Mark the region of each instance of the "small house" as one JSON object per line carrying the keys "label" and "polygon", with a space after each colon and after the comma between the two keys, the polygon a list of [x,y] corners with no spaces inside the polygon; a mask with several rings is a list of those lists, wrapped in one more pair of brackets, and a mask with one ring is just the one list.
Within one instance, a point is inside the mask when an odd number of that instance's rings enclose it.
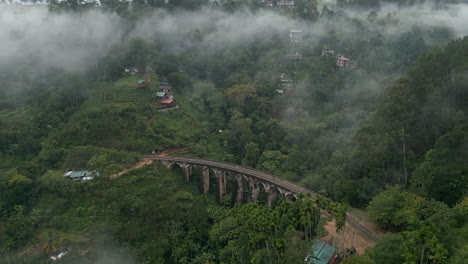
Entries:
{"label": "small house", "polygon": [[262,0],[261,3],[262,5],[267,6],[273,7],[273,1],[271,0]]}
{"label": "small house", "polygon": [[288,0],[280,0],[277,2],[277,6],[281,8],[294,8],[294,1]]}
{"label": "small house", "polygon": [[357,66],[357,62],[353,60],[349,60],[351,59],[345,57],[341,55],[337,55],[336,60],[337,58],[336,65],[339,67],[343,69],[344,68],[354,67]]}
{"label": "small house", "polygon": [[336,262],[337,256],[335,253],[336,249],[332,246],[326,243],[319,241],[315,241],[312,246],[310,252],[307,256],[305,260],[306,264],[332,264]]}
{"label": "small house", "polygon": [[335,53],[335,51],[333,50],[322,50],[321,56],[325,56],[334,55]]}
{"label": "small house", "polygon": [[160,83],[158,90],[162,92],[172,92],[172,88],[174,88],[167,83]]}
{"label": "small house", "polygon": [[131,75],[136,75],[134,74],[139,73],[139,69],[136,67],[129,67],[125,68],[125,73],[127,73]]}
{"label": "small house", "polygon": [[280,82],[283,83],[287,83],[292,82],[292,79],[291,81],[286,73],[281,73],[280,76]]}
{"label": "small house", "polygon": [[292,29],[290,32],[289,36],[291,44],[292,43],[298,43],[302,42],[302,30]]}
{"label": "small house", "polygon": [[302,55],[300,53],[296,53],[292,55],[287,56],[289,57],[287,58],[292,61],[298,61],[302,60]]}
{"label": "small house", "polygon": [[172,86],[169,85],[169,83],[160,83],[160,85],[157,92],[156,91],[156,96],[164,100],[170,99],[174,99],[173,98]]}
{"label": "small house", "polygon": [[158,91],[157,93],[156,91],[156,97],[160,98],[164,98],[164,97],[166,94],[167,93]]}
{"label": "small house", "polygon": [[335,58],[337,59],[336,64],[338,67],[343,68],[348,67],[350,64],[350,59],[347,58],[341,55],[339,55]]}
{"label": "small house", "polygon": [[158,108],[156,109],[161,110],[166,109],[173,108],[177,107],[177,105],[173,99],[165,99],[167,100],[163,100],[158,104]]}
{"label": "small house", "polygon": [[144,88],[148,87],[148,83],[144,80],[138,80],[137,85],[138,88]]}
{"label": "small house", "polygon": [[84,170],[80,170],[78,171],[70,171],[64,174],[64,177],[66,177],[72,180],[80,180],[82,181],[91,180],[95,177],[93,176],[99,176],[99,172],[95,171]]}

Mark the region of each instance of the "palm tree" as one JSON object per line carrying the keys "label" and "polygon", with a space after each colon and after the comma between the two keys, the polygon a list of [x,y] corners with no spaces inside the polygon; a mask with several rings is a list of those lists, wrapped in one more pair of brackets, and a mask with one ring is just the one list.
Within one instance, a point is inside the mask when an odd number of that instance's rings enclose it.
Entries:
{"label": "palm tree", "polygon": [[56,250],[58,246],[60,241],[58,236],[56,232],[48,231],[46,234],[45,239],[46,241],[43,246],[42,250],[44,253],[48,253],[51,251]]}

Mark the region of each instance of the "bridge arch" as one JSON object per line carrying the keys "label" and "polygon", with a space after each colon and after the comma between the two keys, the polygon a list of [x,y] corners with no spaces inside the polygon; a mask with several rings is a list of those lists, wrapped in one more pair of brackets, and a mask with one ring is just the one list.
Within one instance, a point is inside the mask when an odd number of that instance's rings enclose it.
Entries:
{"label": "bridge arch", "polygon": [[[300,194],[309,194],[308,197],[315,198],[316,193],[299,185],[282,178],[253,169],[244,167],[234,164],[209,160],[180,157],[147,155],[139,157],[148,160],[158,160],[168,168],[172,168],[175,163],[186,163],[191,164],[190,168],[194,165],[200,167],[205,172],[209,172],[212,168],[220,169],[231,172],[234,179],[236,174],[241,174],[240,178],[247,181],[250,193],[249,201],[255,188],[252,189],[251,187],[259,186],[259,182],[263,181],[272,184],[286,200],[293,199],[299,199]],[[363,226],[353,217],[348,213],[346,217],[346,222],[367,237],[374,241],[378,241],[378,238],[375,233]],[[191,174],[191,169],[186,170]],[[201,174],[206,175],[206,173]]]}
{"label": "bridge arch", "polygon": [[[279,177],[272,175],[253,169],[234,164],[209,160],[191,158],[167,156],[144,156],[144,158],[158,160],[168,168],[173,168],[174,165],[178,165],[183,170],[185,182],[190,182],[192,177],[192,170],[195,165],[201,172],[199,181],[200,185],[200,190],[204,195],[208,194],[213,180],[217,183],[215,185],[218,202],[222,200],[224,196],[228,194],[228,186],[232,188],[232,201],[236,203],[242,203],[245,201],[253,202],[257,201],[260,195],[265,195],[266,203],[270,205],[277,198],[288,200],[292,200],[297,199],[299,193],[306,192],[311,192],[303,187]],[[214,179],[211,178],[214,173]]]}

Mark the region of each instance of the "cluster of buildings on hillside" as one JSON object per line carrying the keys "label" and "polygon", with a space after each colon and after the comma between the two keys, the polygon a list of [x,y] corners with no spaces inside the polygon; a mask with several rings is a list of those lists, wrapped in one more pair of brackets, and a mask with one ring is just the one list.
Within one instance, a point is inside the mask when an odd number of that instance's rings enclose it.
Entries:
{"label": "cluster of buildings on hillside", "polygon": [[[292,49],[296,51],[288,55],[288,59],[292,62],[300,62],[303,58],[301,53],[296,50],[298,50],[297,46],[303,41],[303,34],[302,30],[298,29],[291,29],[289,33],[289,41],[291,44]],[[336,54],[336,65],[341,69],[351,68],[357,66],[357,62],[348,58],[341,54]],[[329,55],[335,56],[335,51],[326,49],[322,51],[322,56],[331,56]]]}
{"label": "cluster of buildings on hillside", "polygon": [[157,92],[155,93],[156,97],[156,99],[158,102],[157,109],[160,110],[166,110],[176,108],[178,107],[174,99],[173,92],[173,87],[164,79],[161,80],[164,82],[160,82]]}
{"label": "cluster of buildings on hillside", "polygon": [[[302,42],[302,30],[298,29],[291,29],[289,34],[289,38],[291,45],[294,50],[298,49],[297,48],[296,46]],[[292,62],[298,62],[302,60],[302,54],[296,51],[292,54],[290,54],[288,55],[288,59]]]}
{"label": "cluster of buildings on hillside", "polygon": [[279,88],[275,91],[279,94],[289,94],[293,88],[293,82],[286,73],[281,73],[280,76],[280,81],[278,87]]}
{"label": "cluster of buildings on hillside", "polygon": [[[173,88],[167,81],[163,76],[160,83],[153,95],[153,100],[151,106],[156,106],[157,110],[162,111],[171,109],[179,107],[174,99]],[[136,88],[149,88],[150,77],[148,69],[147,71],[147,77],[148,81],[142,79],[137,81]],[[124,70],[125,74],[131,75],[135,75],[140,73],[139,67],[135,67],[126,67]]]}
{"label": "cluster of buildings on hillside", "polygon": [[[283,101],[287,101],[288,104],[292,104],[299,108],[302,106],[303,100],[302,99],[304,94],[302,89],[298,89],[301,87],[296,87],[293,81],[287,73],[278,73],[273,75],[273,79],[277,80],[279,79],[278,86],[276,90],[277,94],[285,97]],[[303,41],[303,31],[299,29],[291,29],[289,32],[290,52],[291,52],[288,56],[288,60],[293,63],[296,63],[302,61],[303,57],[300,51],[301,44]],[[332,56],[336,58],[335,64],[339,70],[343,70],[353,68],[357,66],[357,62],[348,58],[341,54],[337,54],[334,50],[324,49],[321,54],[323,57],[328,56]]]}

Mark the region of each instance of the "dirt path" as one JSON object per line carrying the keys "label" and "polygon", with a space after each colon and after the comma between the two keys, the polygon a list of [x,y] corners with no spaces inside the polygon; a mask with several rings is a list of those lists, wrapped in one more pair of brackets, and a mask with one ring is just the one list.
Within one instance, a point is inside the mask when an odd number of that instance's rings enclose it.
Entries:
{"label": "dirt path", "polygon": [[[112,179],[117,177],[132,170],[140,168],[144,166],[145,165],[152,164],[154,160],[149,159],[145,159],[143,160],[138,162],[133,166],[129,168],[127,168],[117,173],[113,174],[109,177]],[[189,150],[189,148],[187,147],[180,147],[178,148],[167,148],[165,149],[161,152],[157,154],[154,154],[154,156],[163,156],[175,153],[177,152]]]}
{"label": "dirt path", "polygon": [[143,167],[145,165],[147,165],[153,163],[153,160],[148,159],[146,160],[140,161],[138,162],[133,166],[129,168],[123,170],[117,173],[111,175],[110,178],[112,179],[117,177],[129,171]]}
{"label": "dirt path", "polygon": [[147,119],[146,126],[148,126],[154,121],[154,117],[150,118],[148,121]]}

